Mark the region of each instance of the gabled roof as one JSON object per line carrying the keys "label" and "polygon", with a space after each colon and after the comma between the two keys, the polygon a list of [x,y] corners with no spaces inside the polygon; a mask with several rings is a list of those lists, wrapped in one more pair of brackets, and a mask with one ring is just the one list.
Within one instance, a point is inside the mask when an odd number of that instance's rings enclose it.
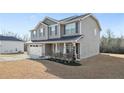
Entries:
{"label": "gabled roof", "polygon": [[54,24],[57,24],[58,22],[59,21],[50,17],[48,17],[46,16],[43,20],[42,22],[47,25],[52,24],[50,23]]}
{"label": "gabled roof", "polygon": [[42,22],[46,19],[48,19],[55,22],[57,22],[59,21],[50,17],[46,16],[43,20]]}
{"label": "gabled roof", "polygon": [[22,40],[15,38],[17,37],[9,36],[4,36],[0,35],[0,41],[22,41]]}
{"label": "gabled roof", "polygon": [[61,21],[59,22],[64,21],[68,21],[73,20],[79,18],[85,17],[86,16],[91,15],[91,13],[87,13],[87,14],[76,16],[77,15],[69,17],[68,17],[58,21]]}
{"label": "gabled roof", "polygon": [[43,23],[47,25],[50,25],[46,22],[44,21],[49,20],[56,23],[61,23],[68,22],[79,19],[83,19],[82,20],[90,16],[91,17],[95,20],[100,30],[101,30],[101,28],[98,20],[90,13],[88,13],[81,15],[77,16],[73,16],[65,18],[61,20],[57,20],[50,17],[45,17],[42,22],[41,20],[38,24]]}
{"label": "gabled roof", "polygon": [[43,42],[41,43],[46,42],[55,42],[53,41],[57,42],[55,41],[60,42],[71,41],[75,41],[81,38],[83,36],[81,35],[76,35],[72,36],[65,36],[60,38],[56,38],[45,40],[32,40],[32,42]]}
{"label": "gabled roof", "polygon": [[78,16],[75,15],[75,16],[68,17],[60,20],[58,21],[66,21],[74,19],[78,17]]}
{"label": "gabled roof", "polygon": [[82,20],[90,16],[91,17],[95,20],[100,30],[101,30],[101,27],[99,22],[96,17],[91,14],[93,13],[85,13],[87,14],[77,16],[73,16],[66,18],[65,18],[61,20],[58,21],[61,22],[68,22],[79,19],[83,19]]}

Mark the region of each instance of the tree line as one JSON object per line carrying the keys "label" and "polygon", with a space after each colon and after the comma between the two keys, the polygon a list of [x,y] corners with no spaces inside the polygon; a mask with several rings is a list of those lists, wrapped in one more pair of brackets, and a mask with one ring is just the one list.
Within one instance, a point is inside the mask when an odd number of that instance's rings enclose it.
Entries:
{"label": "tree line", "polygon": [[105,53],[116,53],[123,54],[124,52],[124,37],[122,35],[119,37],[115,37],[113,33],[112,34],[111,30],[107,30],[105,35],[102,35],[100,45],[100,52]]}

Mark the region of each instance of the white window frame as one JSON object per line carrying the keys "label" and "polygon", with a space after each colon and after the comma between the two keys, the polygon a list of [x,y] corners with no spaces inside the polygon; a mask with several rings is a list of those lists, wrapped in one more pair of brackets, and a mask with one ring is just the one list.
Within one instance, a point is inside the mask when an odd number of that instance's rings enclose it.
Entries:
{"label": "white window frame", "polygon": [[40,28],[40,37],[43,37],[44,29],[42,28]]}
{"label": "white window frame", "polygon": [[51,32],[50,31],[51,35],[50,33],[51,36],[55,35],[55,32],[57,24],[52,25],[48,26],[52,29],[50,30]]}
{"label": "white window frame", "polygon": [[66,35],[70,34],[68,35],[76,33],[76,23],[75,22],[73,23],[65,24],[65,35],[68,34]]}

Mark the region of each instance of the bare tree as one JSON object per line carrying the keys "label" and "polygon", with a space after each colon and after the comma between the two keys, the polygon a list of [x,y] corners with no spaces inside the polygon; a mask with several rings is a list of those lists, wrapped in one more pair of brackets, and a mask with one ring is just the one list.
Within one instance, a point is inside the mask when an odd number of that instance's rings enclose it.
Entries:
{"label": "bare tree", "polygon": [[101,38],[100,50],[101,52],[114,53],[124,53],[124,48],[121,47],[121,44],[124,39],[123,40],[123,36],[119,37],[118,38],[114,36],[114,34],[110,31],[112,30],[107,30],[106,33],[106,35],[103,35]]}

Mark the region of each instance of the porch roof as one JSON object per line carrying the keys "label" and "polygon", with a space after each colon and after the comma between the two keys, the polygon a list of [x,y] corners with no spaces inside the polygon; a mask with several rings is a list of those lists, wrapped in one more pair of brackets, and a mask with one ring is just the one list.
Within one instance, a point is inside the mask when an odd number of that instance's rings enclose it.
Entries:
{"label": "porch roof", "polygon": [[50,39],[44,40],[32,40],[32,43],[51,43],[54,42],[52,43],[63,42],[75,42],[84,36],[80,35],[77,35],[75,36],[66,36],[59,38]]}

